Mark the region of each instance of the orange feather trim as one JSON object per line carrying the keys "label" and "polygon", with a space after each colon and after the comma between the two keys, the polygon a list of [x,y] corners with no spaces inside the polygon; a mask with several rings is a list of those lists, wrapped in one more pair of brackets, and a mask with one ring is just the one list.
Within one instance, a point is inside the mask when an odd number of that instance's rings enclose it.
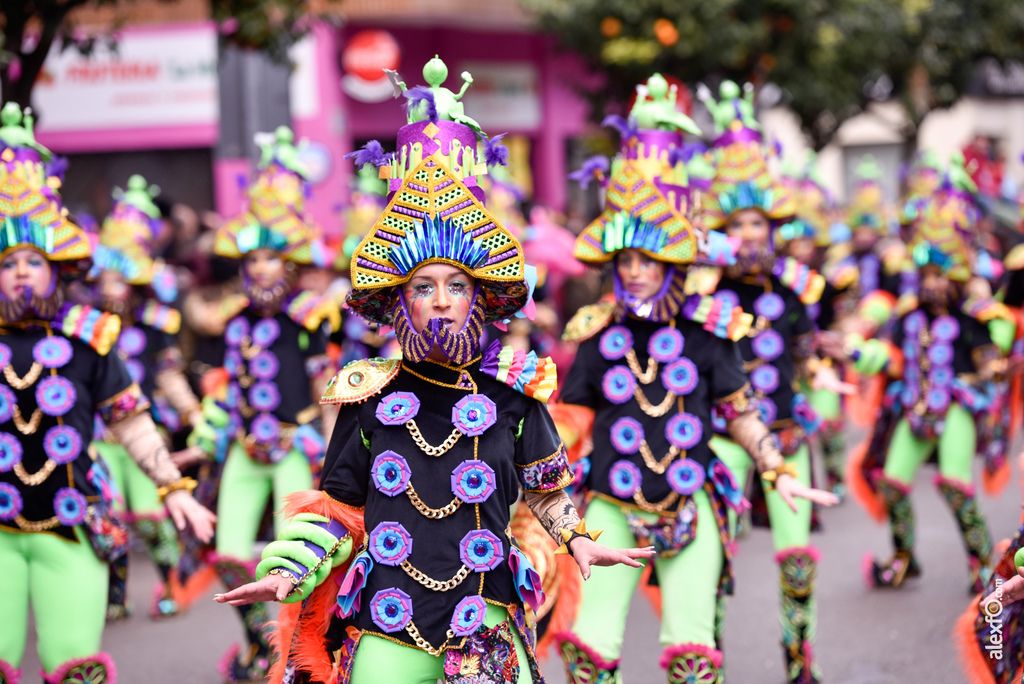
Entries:
{"label": "orange feather trim", "polygon": [[871,443],[870,430],[868,436],[852,449],[846,462],[845,482],[851,496],[876,522],[881,523],[887,519],[887,512],[882,497],[872,489],[864,477],[861,467],[866,456]]}
{"label": "orange feather trim", "polygon": [[957,650],[962,671],[968,684],[997,684],[994,676],[988,665],[988,656],[982,653],[978,646],[975,628],[975,622],[978,616],[977,599],[980,597],[975,597],[971,604],[955,622],[952,634],[952,639]]}
{"label": "orange feather trim", "polygon": [[652,586],[649,582],[651,574],[653,570],[653,562],[648,562],[643,569],[639,585],[640,591],[649,602],[659,620],[662,618],[662,593],[660,585],[656,586]]}
{"label": "orange feather trim", "polygon": [[[332,570],[327,579],[315,588],[306,602],[283,605],[270,643],[278,655],[270,673],[271,684],[282,684],[288,659],[302,671],[309,673],[314,681],[329,682],[337,674],[326,647],[326,634],[331,621],[338,588],[338,582],[348,570],[351,558]],[[282,512],[287,519],[301,513],[308,513],[333,519],[342,523],[351,534],[354,549],[361,545],[365,532],[363,511],[333,499],[323,491],[305,490],[287,496]]]}
{"label": "orange feather trim", "polygon": [[550,414],[567,449],[567,453],[570,464],[575,463],[588,454],[592,447],[591,436],[595,414],[594,410],[587,407],[559,402],[548,406]]}

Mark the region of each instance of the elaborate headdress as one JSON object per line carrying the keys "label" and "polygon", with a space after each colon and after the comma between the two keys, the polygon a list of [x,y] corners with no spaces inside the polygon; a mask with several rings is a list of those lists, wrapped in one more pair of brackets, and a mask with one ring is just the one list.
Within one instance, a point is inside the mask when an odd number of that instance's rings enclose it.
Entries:
{"label": "elaborate headdress", "polygon": [[969,248],[980,213],[977,204],[976,187],[963,167],[963,156],[957,152],[951,160],[950,168],[946,171],[940,188],[917,204],[910,242],[911,252],[916,266],[937,265],[954,280],[965,281],[971,277],[973,267]]}
{"label": "elaborate headdress", "polygon": [[352,255],[360,242],[370,230],[386,206],[388,186],[387,180],[380,178],[378,168],[391,162],[392,155],[386,154],[378,141],[372,139],[362,149],[346,154],[345,159],[353,159],[357,169],[352,185],[349,201],[343,212],[345,231],[345,235],[334,263],[335,271],[349,271]]}
{"label": "elaborate headdress", "polygon": [[133,285],[149,285],[158,269],[152,258],[151,250],[160,213],[153,200],[159,192],[158,186],[151,185],[140,175],[134,175],[129,178],[126,191],[116,187],[113,192],[114,204],[110,213],[104,221],[100,230],[98,243],[94,250],[92,267],[87,276],[95,280],[103,271],[114,271],[120,274],[126,283]]}
{"label": "elaborate headdress", "polygon": [[69,221],[59,195],[61,182],[59,166],[61,162],[35,140],[33,118],[28,110],[23,113],[18,104],[8,102],[0,112],[0,218],[4,222],[0,228],[0,258],[18,249],[29,248],[37,250],[51,262],[68,262],[90,258],[91,247],[87,236],[83,230]]}
{"label": "elaborate headdress", "polygon": [[[606,117],[605,124],[617,127],[622,137],[620,154],[611,162],[603,213],[586,227],[577,239],[574,254],[581,262],[597,265],[608,263],[622,249],[637,249],[650,258],[666,263],[670,268],[661,291],[649,300],[638,301],[623,290],[615,272],[616,293],[620,306],[654,321],[674,318],[687,303],[687,296],[696,292],[686,284],[687,271],[675,268],[692,264],[727,265],[734,262],[739,241],[696,228],[687,217],[699,210],[701,193],[698,185],[689,182],[688,163],[694,151],[684,146],[681,131],[700,132],[688,117],[664,106],[664,79],[656,74],[647,82],[647,97],[639,96],[627,120],[614,116]],[[589,159],[573,177],[585,184],[594,175],[602,176],[609,166],[605,159]],[[730,313],[724,312],[724,327],[729,327]],[[659,128],[637,128],[641,123]]]}
{"label": "elaborate headdress", "polygon": [[720,88],[720,101],[714,101],[709,94],[702,95],[715,120],[716,132],[720,133],[712,148],[716,170],[714,179],[704,201],[704,221],[709,229],[722,229],[732,216],[743,210],[758,210],[775,223],[784,221],[796,214],[797,208],[792,193],[772,176],[767,165],[770,152],[764,144],[759,125],[754,117],[749,86],[747,98],[740,98],[740,88],[733,81],[724,81]]}
{"label": "elaborate headdress", "polygon": [[889,213],[885,205],[883,189],[881,185],[882,171],[872,155],[866,154],[859,161],[855,169],[856,186],[848,210],[848,225],[853,229],[861,227],[868,227],[884,234],[888,231]]}
{"label": "elaborate headdress", "polygon": [[[794,179],[794,190],[797,209],[797,220],[791,223],[790,229],[780,228],[780,237],[787,240],[799,237],[813,239],[818,247],[826,247],[831,241],[830,229],[832,225],[831,214],[833,207],[833,200],[822,179],[817,164],[817,154],[809,149],[802,165]],[[802,224],[797,226],[792,223]]]}
{"label": "elaborate headdress", "polygon": [[477,280],[482,299],[482,317],[485,322],[505,320],[523,307],[529,299],[528,275],[520,242],[484,207],[484,194],[477,179],[488,172],[485,160],[476,151],[480,126],[464,114],[459,100],[465,88],[458,95],[441,86],[448,71],[436,56],[423,68],[424,78],[432,85],[406,89],[404,83],[396,83],[408,100],[408,124],[398,131],[397,152],[391,164],[380,167],[380,177],[388,180],[389,200],[385,210],[355,250],[351,263],[352,290],[346,298],[350,308],[371,321],[391,326],[400,288],[421,264],[447,263],[461,268]]}
{"label": "elaborate headdress", "polygon": [[283,259],[299,264],[324,264],[325,257],[315,235],[315,230],[303,216],[303,208],[306,189],[306,170],[298,159],[291,130],[280,126],[272,139],[261,140],[262,152],[257,174],[248,191],[248,206],[244,212],[221,226],[215,236],[214,253],[222,257],[238,259],[257,249],[268,249],[280,255]]}

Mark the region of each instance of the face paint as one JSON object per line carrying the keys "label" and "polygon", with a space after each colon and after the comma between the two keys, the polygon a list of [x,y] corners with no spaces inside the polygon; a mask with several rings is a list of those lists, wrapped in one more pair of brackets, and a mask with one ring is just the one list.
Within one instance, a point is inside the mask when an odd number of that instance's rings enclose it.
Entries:
{"label": "face paint", "polygon": [[476,303],[475,280],[456,267],[440,263],[425,265],[416,270],[410,280],[403,288],[400,300],[396,306],[396,335],[402,347],[405,358],[415,362],[430,357],[440,361],[446,358],[457,364],[466,363],[478,352],[483,320],[482,306]]}
{"label": "face paint", "polygon": [[623,288],[632,298],[643,300],[649,299],[657,294],[665,281],[666,264],[648,257],[638,250],[632,248],[621,250],[616,256],[616,269]]}

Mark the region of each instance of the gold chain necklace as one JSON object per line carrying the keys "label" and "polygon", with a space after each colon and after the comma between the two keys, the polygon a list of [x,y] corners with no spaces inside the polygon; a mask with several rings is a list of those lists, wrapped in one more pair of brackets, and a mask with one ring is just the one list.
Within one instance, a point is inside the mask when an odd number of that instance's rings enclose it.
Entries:
{"label": "gold chain necklace", "polygon": [[652,417],[663,417],[671,408],[676,396],[673,392],[669,391],[660,404],[656,405],[651,404],[638,386],[634,393],[635,398],[641,409],[646,414]]}
{"label": "gold chain necklace", "polygon": [[410,419],[405,424],[417,446],[425,453],[431,456],[438,457],[444,454],[452,448],[458,441],[463,434],[455,427],[452,432],[444,442],[440,445],[435,447],[426,442],[414,419]]}
{"label": "gold chain necklace", "polygon": [[626,353],[625,358],[630,369],[639,382],[644,385],[651,384],[657,377],[657,373],[659,365],[657,361],[653,357],[649,357],[646,371],[641,371],[635,352],[631,347]]}
{"label": "gold chain necklace", "polygon": [[30,532],[41,532],[60,526],[59,518],[55,516],[41,521],[29,521],[19,514],[13,519],[20,529]]}
{"label": "gold chain necklace", "polygon": [[14,370],[11,364],[6,365],[3,369],[4,376],[10,386],[16,390],[24,390],[33,385],[38,379],[44,367],[39,362],[33,362],[31,367],[24,377],[19,377]]}
{"label": "gold chain necklace", "polygon": [[406,626],[406,631],[416,644],[419,649],[435,657],[439,657],[448,643],[454,636],[453,630],[449,629],[447,633],[446,639],[442,646],[436,649],[420,635],[418,630],[411,618],[409,622]]}
{"label": "gold chain necklace", "polygon": [[639,450],[647,467],[654,472],[658,474],[664,474],[668,467],[676,458],[681,452],[678,447],[672,446],[664,458],[659,461],[655,459],[646,440],[641,440]]}
{"label": "gold chain necklace", "polygon": [[442,519],[452,514],[459,509],[463,501],[456,497],[447,505],[441,508],[432,508],[426,505],[418,494],[410,481],[407,486],[406,492],[411,502],[418,511],[426,517],[433,519]]}
{"label": "gold chain necklace", "polygon": [[18,405],[13,406],[13,421],[18,431],[25,435],[29,435],[33,434],[37,431],[42,419],[42,411],[39,407],[35,409],[29,421],[25,421]]}
{"label": "gold chain necklace", "polygon": [[434,591],[444,592],[453,589],[463,582],[471,571],[467,566],[463,565],[461,569],[450,579],[446,581],[440,581],[429,577],[413,566],[407,559],[401,562],[401,566],[408,576],[423,586]]}
{"label": "gold chain necklace", "polygon": [[14,465],[14,472],[21,482],[28,486],[37,486],[43,483],[53,472],[58,465],[53,459],[48,459],[41,469],[33,474],[28,474],[21,462]]}
{"label": "gold chain necklace", "polygon": [[[464,391],[477,392],[477,385],[468,372],[459,369],[459,373],[465,373],[465,377],[470,381],[473,387],[461,386],[456,384],[446,383],[429,378],[411,369],[404,363],[401,369],[424,381],[439,386]],[[442,366],[445,364],[437,364]]]}
{"label": "gold chain necklace", "polygon": [[640,488],[637,488],[633,495],[634,501],[643,511],[653,513],[661,513],[674,504],[679,497],[678,493],[674,491],[660,502],[656,504],[652,504],[646,500]]}

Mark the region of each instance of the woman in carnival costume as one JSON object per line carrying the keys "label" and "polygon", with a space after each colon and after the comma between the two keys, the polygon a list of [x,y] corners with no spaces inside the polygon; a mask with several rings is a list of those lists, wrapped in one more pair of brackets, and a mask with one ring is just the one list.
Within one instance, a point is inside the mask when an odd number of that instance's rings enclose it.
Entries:
{"label": "woman in carnival costume", "polygon": [[866,558],[866,578],[871,586],[898,587],[921,572],[914,554],[915,526],[910,491],[917,469],[936,451],[939,471],[934,481],[957,520],[969,558],[970,592],[980,592],[990,576],[991,540],[976,500],[972,467],[977,448],[975,415],[990,403],[994,395],[993,379],[1003,364],[1003,352],[993,339],[1003,339],[1012,316],[1005,306],[989,298],[984,302],[967,294],[972,273],[971,228],[976,210],[971,193],[948,180],[927,202],[919,203],[912,231],[912,256],[919,278],[914,308],[897,319],[890,344],[852,336],[846,341],[858,371],[867,374],[884,371],[895,380],[886,393],[896,421],[882,464],[868,459],[860,469],[848,471],[848,477],[868,480],[856,488],[873,492],[889,521],[896,554],[886,563]]}
{"label": "woman in carnival costume", "polygon": [[[189,438],[223,463],[217,496],[218,526],[214,553],[209,559],[229,591],[252,581],[256,566],[252,551],[268,500],[276,513],[282,509],[286,495],[312,487],[314,469],[319,467],[334,411],[326,411],[322,421],[318,400],[329,379],[326,345],[329,330],[339,327],[338,310],[330,301],[295,288],[297,265],[322,262],[322,253],[302,212],[306,171],[297,160],[290,130],[282,127],[264,147],[258,173],[250,188],[248,211],[219,227],[213,248],[217,256],[240,260],[246,306],[227,322],[224,334],[223,367],[205,377],[204,419]],[[262,679],[268,671],[270,650],[268,616],[262,602],[239,607],[248,642],[244,649],[234,644],[221,662],[221,672],[228,681]]]}
{"label": "woman in carnival costume", "polygon": [[[763,421],[771,428],[773,441],[785,459],[777,472],[788,473],[806,485],[810,484],[811,464],[807,439],[816,432],[821,420],[803,394],[794,391],[794,382],[805,381],[812,387],[846,394],[851,390],[815,354],[815,328],[805,308],[818,302],[825,286],[824,277],[791,257],[776,256],[773,249],[773,229],[793,218],[797,207],[790,193],[771,176],[757,121],[727,98],[737,87],[726,81],[716,120],[720,133],[711,150],[717,170],[703,207],[706,226],[741,241],[737,263],[727,267],[713,297],[723,306],[738,307],[756,319],[752,329],[738,342],[745,370],[749,373],[753,394]],[[788,681],[804,684],[820,681],[811,651],[816,628],[815,580],[819,553],[809,542],[812,514],[811,501],[801,501],[791,508],[766,478],[761,478],[780,571],[780,617]],[[745,482],[752,455],[748,444],[738,443],[718,434],[711,442],[713,452]]]}
{"label": "woman in carnival costume", "polygon": [[[89,301],[102,311],[117,315],[123,324],[116,345],[118,355],[124,360],[133,380],[151,401],[150,414],[170,442],[170,436],[200,416],[200,404],[184,374],[184,361],[176,339],[182,323],[180,313],[164,303],[176,295],[173,274],[149,257],[148,248],[154,235],[153,222],[159,220],[159,212],[151,200],[158,190],[138,175],[130,177],[127,191],[116,190],[114,208],[101,229],[88,279],[94,283]],[[154,589],[150,613],[152,617],[170,616],[185,608],[191,595],[181,585],[175,572],[180,558],[177,532],[158,498],[156,487],[100,422],[92,447],[104,459],[119,495],[114,509],[119,518],[133,525],[143,539],[162,579]],[[108,619],[121,619],[129,616],[126,593],[128,555],[112,564]],[[196,454],[171,454],[188,459]]]}
{"label": "woman in carnival costume", "polygon": [[538,607],[543,597],[539,578],[509,532],[510,509],[523,489],[532,510],[588,577],[591,565],[624,563],[637,567],[653,550],[613,551],[593,541],[563,490],[573,479],[564,450],[544,403],[555,388],[554,366],[544,359],[495,344],[480,350],[482,326],[514,315],[529,299],[528,275],[519,242],[486,211],[477,179],[487,168],[476,152],[477,134],[452,93],[442,86],[448,71],[436,56],[423,70],[430,86],[409,90],[409,123],[399,131],[397,156],[390,170],[389,207],[353,255],[350,307],[373,322],[394,327],[403,349],[403,360],[368,360],[350,364],[335,377],[323,401],[340,405],[340,415],[327,452],[320,490],[290,499],[291,521],[264,554],[259,582],[217,598],[233,603],[275,598],[291,604],[282,609],[281,660],[272,681],[338,682],[541,682],[523,606]]}
{"label": "woman in carnival costume", "polygon": [[[707,294],[718,280],[705,266],[735,262],[738,241],[694,227],[687,218],[699,205],[699,192],[689,181],[680,130],[700,131],[676,112],[669,122],[650,115],[665,80],[656,74],[647,84],[652,100],[639,98],[622,130],[622,151],[611,167],[604,213],[585,229],[576,242],[576,258],[593,265],[611,264],[616,298],[583,308],[567,326],[566,338],[581,343],[572,370],[553,411],[565,440],[573,448],[592,441],[592,452],[578,464],[581,484],[588,489],[587,525],[602,528],[613,546],[652,545],[659,552],[653,565],[660,591],[662,664],[669,682],[722,681],[721,599],[732,590],[729,511],[749,506],[733,474],[709,449],[712,406],[727,418],[730,434],[755,455],[759,472],[777,484],[779,494],[790,506],[796,496],[832,503],[832,494],[812,491],[791,477],[748,397],[749,384],[734,343],[748,332],[752,318],[733,305],[723,305]],[[570,683],[620,682],[619,663],[629,606],[640,577],[618,568],[594,576],[584,587],[579,613],[571,630],[558,636]]]}
{"label": "woman in carnival costume", "polygon": [[158,494],[180,530],[187,521],[201,538],[212,538],[214,517],[190,496],[194,481],[181,477],[147,411],[149,403],[117,354],[110,353],[120,331],[119,317],[90,307],[67,302],[59,272],[91,257],[88,235],[68,220],[59,196],[60,179],[47,172],[51,154],[34,140],[31,117],[9,102],[0,114],[0,213],[5,221],[0,236],[0,362],[4,367],[0,396],[0,555],[5,575],[0,607],[6,625],[0,632],[0,683],[17,684],[27,636],[28,609],[33,609],[44,679],[48,684],[115,683],[117,674],[111,657],[100,650],[107,600],[108,562],[127,552],[127,534],[111,515],[113,491],[107,470],[88,455],[95,411],[145,474],[159,487]]}

